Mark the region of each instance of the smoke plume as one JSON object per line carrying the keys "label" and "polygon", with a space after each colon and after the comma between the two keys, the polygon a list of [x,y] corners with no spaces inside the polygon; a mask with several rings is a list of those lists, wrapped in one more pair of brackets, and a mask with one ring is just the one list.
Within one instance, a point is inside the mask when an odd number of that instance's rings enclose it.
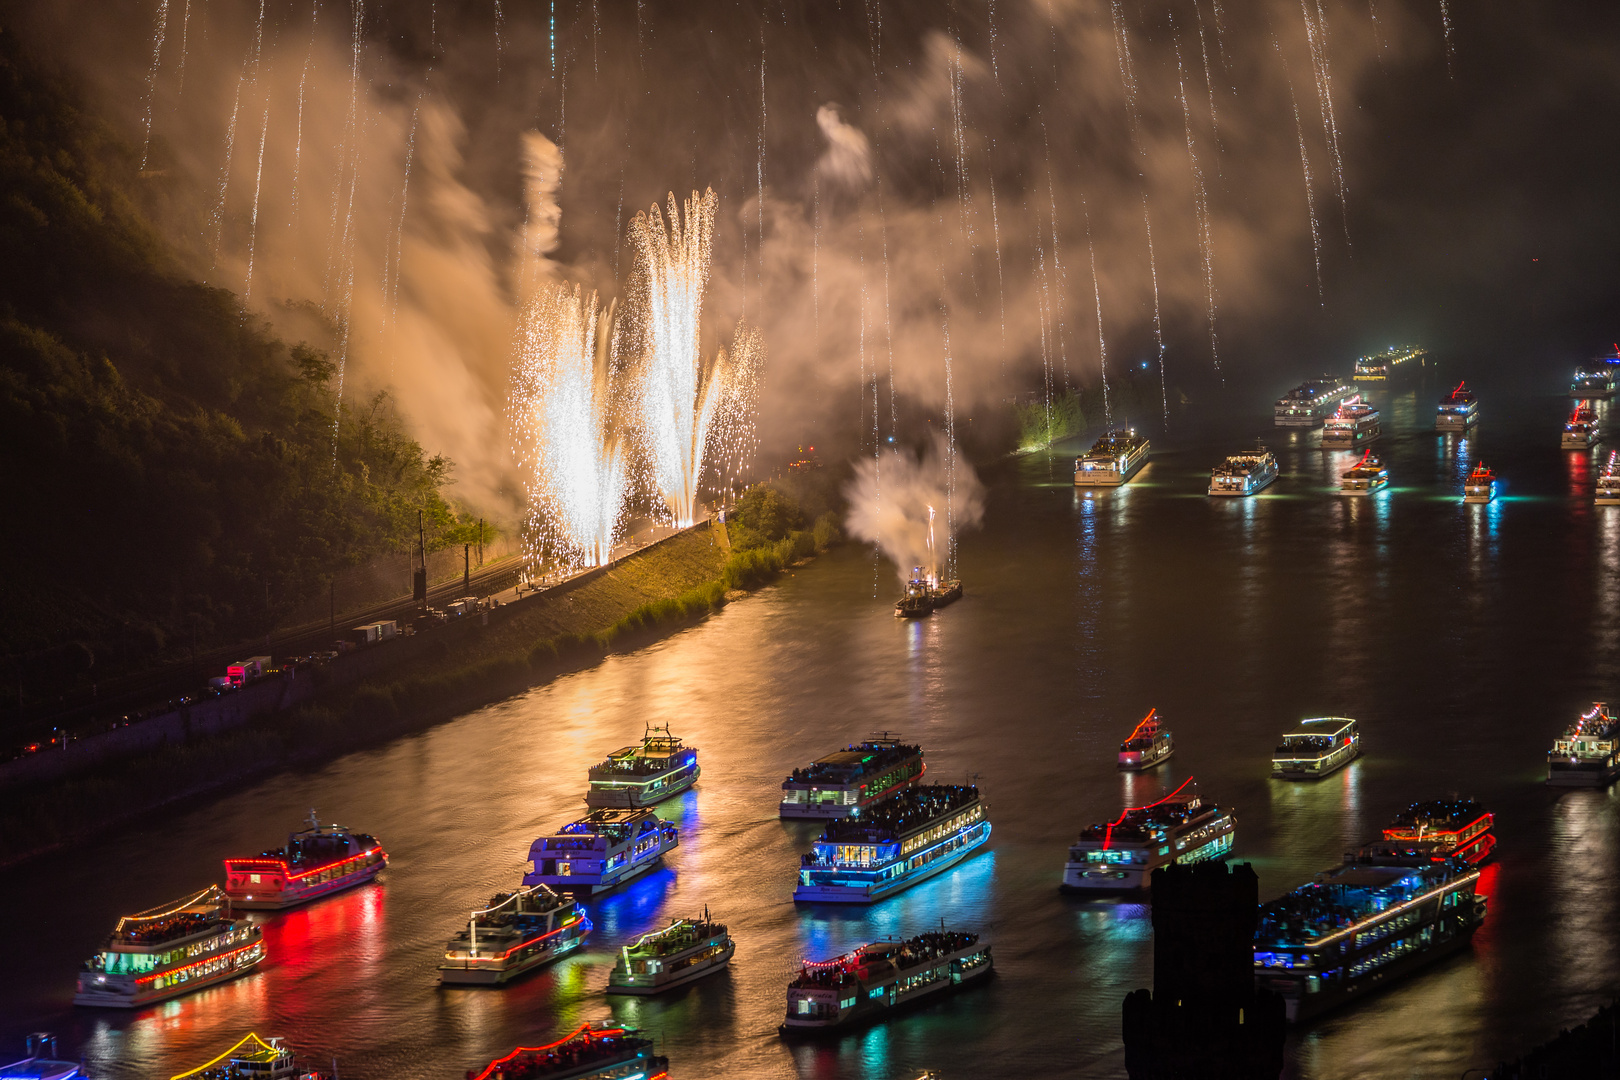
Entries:
{"label": "smoke plume", "polygon": [[884,555],[894,563],[903,586],[915,566],[946,576],[953,562],[955,538],[965,529],[977,527],[983,519],[984,488],[970,465],[959,459],[954,462],[943,436],[938,436],[918,456],[897,450],[857,462],[855,474],[845,491],[849,506],[847,525],[850,535],[877,544]]}

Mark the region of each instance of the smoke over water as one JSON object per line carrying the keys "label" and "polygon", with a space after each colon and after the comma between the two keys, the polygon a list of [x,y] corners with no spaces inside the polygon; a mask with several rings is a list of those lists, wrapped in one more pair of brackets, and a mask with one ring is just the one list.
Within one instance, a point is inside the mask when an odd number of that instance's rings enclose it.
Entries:
{"label": "smoke over water", "polygon": [[861,460],[845,492],[849,503],[847,526],[852,536],[875,544],[895,565],[903,587],[915,566],[943,577],[952,575],[956,535],[981,523],[984,510],[984,488],[970,465],[958,459],[951,470],[950,450],[944,438],[939,436],[917,456],[898,450]]}

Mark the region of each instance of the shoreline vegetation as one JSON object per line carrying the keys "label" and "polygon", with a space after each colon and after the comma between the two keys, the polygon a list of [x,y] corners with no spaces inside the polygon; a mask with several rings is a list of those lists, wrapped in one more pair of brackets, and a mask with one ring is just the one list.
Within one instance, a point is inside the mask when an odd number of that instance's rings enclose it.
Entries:
{"label": "shoreline vegetation", "polygon": [[0,868],[7,868],[181,801],[211,797],[232,785],[259,780],[292,767],[320,767],[343,755],[413,734],[593,665],[608,655],[632,651],[697,623],[729,602],[773,582],[785,569],[806,562],[842,539],[829,483],[794,477],[754,486],[741,496],[724,525],[717,520],[634,554],[577,588],[523,602],[523,610],[455,644],[447,643],[403,670],[396,667],[323,694],[315,701],[257,719],[226,732],[99,764],[66,778],[11,787],[0,817]]}

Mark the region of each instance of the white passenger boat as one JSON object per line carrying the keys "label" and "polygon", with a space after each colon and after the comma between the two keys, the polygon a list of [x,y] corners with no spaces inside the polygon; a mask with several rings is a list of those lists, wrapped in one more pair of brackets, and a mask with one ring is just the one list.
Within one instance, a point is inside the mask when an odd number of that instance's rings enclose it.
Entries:
{"label": "white passenger boat", "polygon": [[1355,382],[1332,375],[1324,375],[1304,382],[1275,403],[1274,412],[1275,425],[1281,427],[1314,427],[1330,414],[1340,401],[1356,392]]}
{"label": "white passenger boat", "polygon": [[285,847],[267,851],[257,857],[225,859],[226,892],[235,908],[241,910],[280,910],[371,881],[387,866],[387,855],[375,837],[336,825],[322,826],[312,808],[307,828],[290,834]]}
{"label": "white passenger boat", "polygon": [[1277,778],[1296,780],[1321,778],[1350,763],[1360,752],[1358,722],[1354,719],[1339,717],[1305,719],[1297,728],[1285,734],[1272,759],[1272,775]]}
{"label": "white passenger boat", "polygon": [[1475,466],[1465,482],[1463,502],[1467,504],[1485,504],[1494,500],[1497,494],[1494,473],[1482,463]]}
{"label": "white passenger boat", "polygon": [[1232,496],[1239,497],[1253,495],[1267,486],[1278,476],[1279,468],[1276,458],[1271,452],[1262,446],[1255,450],[1231,455],[1220,465],[1213,470],[1208,494],[1212,496]]}
{"label": "white passenger boat", "polygon": [[594,927],[579,903],[563,897],[546,885],[536,885],[513,892],[496,894],[486,907],[471,912],[466,928],[449,941],[439,968],[442,984],[502,985],[530,971],[550,963],[578,949]]}
{"label": "white passenger boat", "polygon": [[650,809],[601,809],[563,827],[557,834],[536,839],[531,847],[528,871],[522,880],[525,886],[546,884],[559,892],[595,896],[620,886],[659,865],[664,853],[679,845],[678,827],[661,819]]}
{"label": "white passenger boat", "polygon": [[1612,397],[1620,383],[1620,346],[1615,355],[1601,356],[1579,367],[1570,385],[1568,396],[1577,399],[1606,399]]}
{"label": "white passenger boat", "polygon": [[673,919],[668,927],[642,936],[635,943],[622,947],[609,978],[607,994],[653,995],[684,985],[716,972],[727,966],[735,951],[735,943],[724,925],[712,922],[706,912],[701,919]]}
{"label": "white passenger boat", "polygon": [[977,787],[962,785],[918,785],[880,802],[859,817],[831,820],[809,854],[802,856],[795,902],[873,903],[955,866],[987,842],[991,830]]}
{"label": "white passenger boat", "polygon": [[1547,783],[1554,786],[1581,786],[1604,787],[1620,776],[1620,723],[1603,702],[1597,702],[1568,726],[1554,743],[1547,756],[1548,768]]}
{"label": "white passenger boat", "polygon": [[1460,382],[1457,387],[1438,402],[1435,427],[1438,432],[1464,432],[1479,420],[1478,403],[1473,392],[1467,389],[1465,382]]}
{"label": "white passenger boat", "polygon": [[1426,363],[1426,350],[1415,346],[1405,345],[1391,347],[1379,353],[1364,356],[1357,360],[1353,372],[1354,380],[1359,383],[1373,381],[1380,382],[1394,379],[1402,373],[1416,371]]}
{"label": "white passenger boat", "polygon": [[1598,506],[1620,505],[1620,453],[1611,452],[1608,461],[1600,471],[1595,485],[1594,502]]}
{"label": "white passenger boat", "polygon": [[1365,451],[1362,459],[1341,475],[1340,493],[1354,496],[1371,494],[1387,487],[1389,480],[1387,470],[1376,456],[1369,450]]}
{"label": "white passenger boat", "polygon": [[1361,399],[1359,395],[1343,402],[1336,412],[1324,422],[1321,445],[1325,449],[1356,449],[1371,443],[1381,434],[1379,413],[1371,404]]}
{"label": "white passenger boat", "polygon": [[1577,401],[1570,417],[1565,423],[1561,437],[1561,448],[1583,450],[1595,446],[1601,437],[1599,422],[1596,412],[1588,400]]}
{"label": "white passenger boat", "polygon": [[1149,889],[1153,869],[1177,863],[1185,864],[1226,858],[1234,840],[1235,818],[1232,812],[1185,791],[1193,783],[1191,778],[1166,797],[1149,804],[1124,810],[1114,822],[1089,826],[1070,849],[1061,888],[1065,892],[1097,896],[1137,894]]}
{"label": "white passenger boat", "polygon": [[994,969],[990,946],[977,934],[942,929],[902,941],[878,941],[827,961],[806,962],[788,987],[786,1016],[779,1030],[784,1037],[813,1034],[858,1026],[988,977]]}
{"label": "white passenger boat", "polygon": [[918,783],[926,771],[921,746],[901,742],[898,736],[883,732],[794,770],[783,782],[779,814],[782,819],[837,818],[856,816],[878,801]]}
{"label": "white passenger boat", "polygon": [[1110,430],[1095,442],[1088,453],[1075,461],[1074,483],[1078,486],[1119,486],[1125,484],[1146,461],[1149,453],[1149,440],[1132,428]]}
{"label": "white passenger boat", "polygon": [[216,884],[180,900],[120,919],[104,950],[88,961],[78,978],[74,1004],[103,1007],[133,1008],[157,1002],[237,977],[255,967],[266,956],[260,927],[233,916],[228,896]]}
{"label": "white passenger boat", "polygon": [[1155,708],[1140,722],[1119,748],[1117,763],[1120,770],[1137,771],[1151,768],[1169,759],[1174,751],[1173,738],[1158,716]]}
{"label": "white passenger boat", "polygon": [[701,774],[696,748],[685,746],[681,739],[674,737],[667,726],[663,728],[648,728],[641,743],[624,747],[611,753],[606,760],[590,767],[586,804],[593,808],[638,808],[652,805],[685,791],[697,781]]}

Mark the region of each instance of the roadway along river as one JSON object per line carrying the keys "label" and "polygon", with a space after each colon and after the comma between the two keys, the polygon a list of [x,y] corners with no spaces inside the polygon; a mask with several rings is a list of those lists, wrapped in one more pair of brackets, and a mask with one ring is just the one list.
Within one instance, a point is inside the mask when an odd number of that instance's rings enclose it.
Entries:
{"label": "roadway along river", "polygon": [[[524,695],[305,775],[285,775],[131,827],[0,876],[5,916],[0,1048],[9,1053],[29,1030],[52,1030],[102,1078],[162,1078],[201,1062],[249,1030],[288,1037],[313,1065],[336,1055],[344,1078],[457,1078],[518,1044],[536,1045],[582,1021],[613,1019],[653,1034],[677,1077],[909,1079],[929,1067],[946,1077],[1123,1076],[1120,1000],[1151,981],[1151,926],[1144,906],[1079,904],[1057,893],[1066,847],[1078,830],[1195,776],[1202,795],[1237,810],[1235,858],[1255,864],[1267,899],[1325,869],[1410,801],[1459,791],[1497,812],[1500,861],[1484,875],[1491,913],[1473,948],[1291,1036],[1291,1077],[1448,1077],[1517,1053],[1586,1017],[1620,988],[1620,816],[1614,791],[1551,791],[1540,784],[1548,742],[1577,709],[1620,690],[1620,510],[1589,505],[1596,454],[1556,449],[1565,401],[1546,394],[1510,406],[1484,392],[1484,425],[1465,443],[1428,432],[1437,386],[1381,393],[1394,490],[1370,499],[1341,499],[1330,490],[1351,455],[1317,450],[1315,434],[1274,433],[1258,411],[1217,429],[1160,440],[1149,470],[1123,491],[1076,494],[1067,456],[1025,458],[988,469],[988,523],[961,543],[965,600],[920,624],[894,620],[895,572],[847,546],[691,630]],[[441,990],[434,975],[442,945],[473,906],[518,881],[531,838],[581,813],[587,765],[663,722],[701,750],[701,784],[664,808],[683,836],[666,869],[591,907],[597,928],[585,951],[506,990]],[[72,1008],[74,973],[117,918],[220,879],[220,858],[275,846],[310,810],[382,838],[393,861],[381,884],[264,920],[271,960],[249,977],[129,1016]],[[867,910],[803,909],[790,902],[796,864],[815,828],[776,819],[779,784],[789,769],[879,728],[900,731],[926,746],[932,780],[979,777],[995,827],[989,849],[953,871]],[[882,935],[915,933],[941,922],[989,934],[999,976],[991,983],[825,1048],[788,1048],[776,1038],[785,985],[800,957],[821,958]],[[666,999],[609,1002],[602,993],[616,948],[637,934],[707,906],[740,943],[731,970]],[[1315,785],[1270,781],[1267,762],[1277,734],[1303,715],[1359,717],[1367,754],[1347,770]],[[1263,432],[1279,452],[1284,475],[1262,498],[1221,502],[1202,495],[1211,464]],[[1177,756],[1151,776],[1119,776],[1115,745],[1152,705],[1177,735]],[[1460,505],[1460,480],[1480,448],[1505,482],[1506,497],[1485,508]]]}

